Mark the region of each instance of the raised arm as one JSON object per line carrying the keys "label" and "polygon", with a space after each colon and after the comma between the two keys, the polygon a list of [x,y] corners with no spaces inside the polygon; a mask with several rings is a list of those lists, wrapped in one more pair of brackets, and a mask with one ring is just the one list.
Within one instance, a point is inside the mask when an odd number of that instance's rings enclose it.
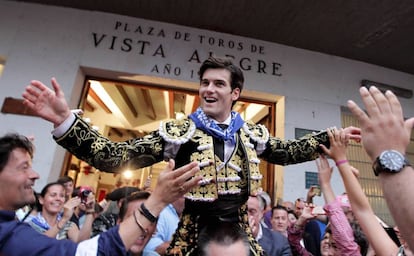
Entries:
{"label": "raised arm", "polygon": [[301,244],[301,240],[304,232],[304,228],[306,224],[309,220],[314,219],[316,216],[312,214],[313,205],[307,204],[305,204],[304,207],[302,214],[298,217],[298,219],[295,224],[290,225],[287,230],[288,232],[288,240],[290,244],[292,252],[294,255],[305,256],[312,256],[312,254],[305,249]]}
{"label": "raised arm", "polygon": [[55,127],[62,123],[71,114],[70,109],[67,103],[62,90],[55,78],[51,78],[51,83],[53,87],[53,90],[51,89],[41,82],[36,80],[32,80],[30,84],[26,88],[22,95],[24,99],[23,103],[37,115],[42,118],[53,123]]}
{"label": "raised arm", "polygon": [[346,149],[348,141],[347,135],[345,134],[343,130],[334,130],[333,134],[330,130],[328,133],[331,145],[330,150],[323,146],[322,147],[325,153],[331,157],[336,163],[344,183],[345,188],[352,208],[353,213],[361,226],[375,252],[379,255],[396,255],[398,250],[396,245],[377,220],[367,198],[364,193],[355,175],[356,171],[349,163],[346,157]]}
{"label": "raised arm", "polygon": [[[319,145],[324,145],[329,148],[329,139],[327,133],[328,129],[316,133],[308,134],[297,139],[287,140],[282,140],[276,137],[270,137],[266,144],[265,150],[258,156],[269,162],[275,164],[283,165],[294,164],[314,160],[317,158],[322,151]],[[357,141],[361,141],[360,129],[356,127],[351,126],[344,128],[350,139]]]}
{"label": "raised arm", "polygon": [[[348,107],[354,115],[359,121],[362,132],[362,142],[364,147],[373,162],[384,150],[396,150],[402,154],[406,154],[410,139],[414,123],[414,118],[404,120],[403,111],[400,103],[397,97],[389,90],[384,94],[374,87],[367,89],[361,86],[360,93],[361,97],[366,108],[367,114],[352,101],[348,101]],[[383,171],[379,174],[379,178],[386,201],[394,219],[399,227],[403,236],[407,241],[410,248],[414,248],[414,232],[412,232],[414,225],[414,204],[407,203],[413,201],[414,189],[414,171],[412,166],[407,166],[397,173],[388,173]]]}
{"label": "raised arm", "polygon": [[[198,181],[202,180],[200,176],[195,176],[199,169],[197,162],[193,162],[173,171],[175,165],[174,160],[170,160],[169,164],[164,171],[160,173],[156,187],[144,204],[150,213],[156,217],[158,216],[162,209],[182,196],[191,189],[198,185]],[[119,233],[123,243],[127,249],[131,247],[136,240],[141,236],[151,236],[155,229],[156,225],[147,218],[137,209],[134,214],[121,223],[119,229]]]}
{"label": "raised arm", "polygon": [[94,193],[89,193],[86,203],[82,203],[77,206],[81,209],[80,210],[84,212],[86,216],[83,224],[81,228],[79,229],[75,224],[73,230],[74,230],[74,234],[73,234],[75,243],[76,242],[80,242],[86,240],[90,238],[92,233],[92,225],[95,218],[95,204],[96,202]]}
{"label": "raised arm", "polygon": [[[331,227],[332,232],[332,236],[341,255],[360,255],[359,249],[354,237],[352,228],[345,214],[340,205],[336,200],[336,197],[333,191],[331,183],[331,178],[333,169],[330,165],[326,157],[322,153],[318,161],[316,161],[318,169],[319,179],[320,186],[325,200],[325,209],[327,213]],[[332,131],[327,131],[329,135]],[[331,149],[333,146],[331,143]]]}

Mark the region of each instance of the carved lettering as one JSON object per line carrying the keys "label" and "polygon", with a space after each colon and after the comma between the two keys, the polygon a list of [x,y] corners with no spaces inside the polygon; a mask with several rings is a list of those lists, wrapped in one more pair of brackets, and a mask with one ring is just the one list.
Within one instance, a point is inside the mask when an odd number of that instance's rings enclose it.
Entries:
{"label": "carved lettering", "polygon": [[116,30],[120,30],[124,32],[131,32],[136,34],[152,36],[159,37],[165,37],[165,33],[163,29],[159,29],[152,26],[147,26],[147,27],[139,25],[135,25],[118,21],[116,21],[114,29]]}
{"label": "carved lettering", "polygon": [[162,45],[159,45],[159,46],[155,51],[153,55],[154,56],[159,55],[164,58],[165,58],[165,56],[164,51]]}
{"label": "carved lettering", "polygon": [[221,48],[234,49],[240,51],[241,51],[245,48],[244,47],[242,42],[236,42],[232,40],[225,40],[221,38],[215,39],[217,38],[211,37],[206,37],[203,35],[198,35],[199,43],[202,44],[207,44],[210,46],[216,46]]}
{"label": "carved lettering", "polygon": [[102,34],[98,40],[98,37],[96,33],[93,33],[94,45],[95,47],[99,46],[99,45],[106,36],[105,34]]}
{"label": "carved lettering", "polygon": [[[181,68],[179,67],[172,67],[172,65],[170,64],[165,64],[163,68],[161,73],[165,75],[169,75],[180,76],[181,74]],[[155,73],[160,74],[160,71],[158,65],[153,65],[155,66],[151,69],[151,73]]]}
{"label": "carved lettering", "polygon": [[184,41],[190,41],[190,34],[186,32],[183,33],[179,31],[176,31],[174,35],[174,39],[178,40],[181,39]]}
{"label": "carved lettering", "polygon": [[197,50],[195,50],[188,60],[188,62],[192,62],[195,61],[197,63],[201,63],[199,55]]}
{"label": "carved lettering", "polygon": [[[165,43],[170,45],[171,41],[156,42],[146,38],[151,37],[163,37],[170,36],[170,40],[176,40],[188,42],[193,40],[201,46],[201,49],[189,49],[189,56],[186,62],[199,64],[209,56],[225,56],[232,59],[244,71],[248,71],[263,75],[282,76],[282,64],[262,58],[256,58],[254,56],[265,55],[265,48],[263,45],[239,41],[235,38],[212,36],[199,34],[195,35],[188,32],[178,30],[167,33],[164,29],[153,26],[116,21],[113,28],[117,33],[113,35],[105,33],[92,33],[93,46],[96,48],[101,48],[113,51],[118,51],[127,53],[132,52],[153,57],[160,57],[164,59],[168,55],[168,51],[171,47],[164,48]],[[184,74],[182,67],[169,64],[162,64],[158,63],[151,68],[150,72],[158,74],[176,76],[176,77],[186,75],[193,79],[198,73],[194,70],[184,70]],[[218,55],[212,51],[206,51],[205,48],[212,49],[219,49],[220,53]],[[235,53],[235,51],[243,52],[246,54]],[[224,49],[229,49],[227,53],[223,52]],[[122,37],[122,33],[129,34]]]}

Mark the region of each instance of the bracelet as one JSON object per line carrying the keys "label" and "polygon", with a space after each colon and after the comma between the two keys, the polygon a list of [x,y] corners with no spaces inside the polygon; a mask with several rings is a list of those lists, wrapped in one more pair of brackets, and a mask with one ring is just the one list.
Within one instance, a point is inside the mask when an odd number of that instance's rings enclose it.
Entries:
{"label": "bracelet", "polygon": [[346,163],[348,163],[348,160],[346,159],[342,160],[340,160],[336,162],[336,166],[338,167],[343,164]]}
{"label": "bracelet", "polygon": [[148,219],[151,223],[154,223],[159,219],[153,215],[146,207],[143,202],[140,206],[141,209],[140,210],[141,214]]}
{"label": "bracelet", "polygon": [[140,229],[143,233],[143,235],[141,237],[143,240],[146,236],[147,238],[148,233],[148,229],[145,229],[142,224],[138,221],[138,219],[136,215],[137,211],[134,211],[133,215],[134,217],[135,222]]}

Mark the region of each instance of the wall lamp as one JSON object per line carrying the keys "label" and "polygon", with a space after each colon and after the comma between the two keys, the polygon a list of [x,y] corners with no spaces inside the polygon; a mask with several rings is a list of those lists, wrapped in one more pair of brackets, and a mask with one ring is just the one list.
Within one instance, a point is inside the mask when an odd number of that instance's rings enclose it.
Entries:
{"label": "wall lamp", "polygon": [[392,91],[395,95],[400,97],[407,98],[412,98],[413,96],[413,91],[408,89],[398,87],[390,85],[385,84],[378,82],[367,80],[362,80],[360,85],[368,88],[371,86],[376,86],[379,90],[383,92],[383,93],[388,90]]}

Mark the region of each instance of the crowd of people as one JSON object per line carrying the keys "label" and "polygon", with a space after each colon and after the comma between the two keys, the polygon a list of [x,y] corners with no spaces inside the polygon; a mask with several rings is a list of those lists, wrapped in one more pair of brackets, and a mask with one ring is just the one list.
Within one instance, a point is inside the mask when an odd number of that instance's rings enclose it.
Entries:
{"label": "crowd of people", "polygon": [[[232,108],[243,88],[243,72],[228,59],[210,57],[200,66],[200,107],[186,119],[163,122],[159,129],[142,138],[135,138],[125,142],[113,142],[100,134],[70,110],[60,86],[53,77],[51,89],[39,81],[33,80],[23,93],[24,103],[35,114],[54,124],[53,137],[57,143],[79,158],[102,171],[116,172],[124,167],[143,167],[164,160],[169,163],[160,176],[152,192],[138,190],[124,195],[118,202],[119,214],[115,215],[108,226],[103,225],[107,212],[97,207],[94,194],[89,192],[84,199],[79,192],[70,192],[73,181],[63,180],[46,185],[40,194],[34,193],[32,187],[39,176],[32,168],[34,153],[33,141],[19,134],[7,134],[0,138],[0,251],[3,255],[264,255],[409,255],[414,244],[414,235],[411,231],[414,219],[410,216],[411,205],[402,203],[411,193],[410,181],[414,179],[412,168],[405,156],[414,123],[414,118],[405,120],[401,106],[396,96],[390,91],[383,93],[374,87],[359,89],[366,112],[351,100],[347,105],[359,121],[361,127],[331,128],[294,140],[284,141],[270,135],[266,127],[246,122]],[[313,188],[308,191],[307,198],[272,206],[269,196],[261,190],[261,175],[259,169],[260,159],[282,165],[313,161],[317,164],[320,189],[326,202],[322,210],[314,206],[311,198],[318,192]],[[346,159],[346,149],[350,140],[360,141],[371,158],[392,214],[398,226],[398,238],[393,240],[376,218],[358,182],[358,172]],[[335,196],[331,184],[332,167],[326,157],[333,159],[344,183],[346,194]],[[16,221],[16,211],[28,205],[37,206],[20,221]]]}

